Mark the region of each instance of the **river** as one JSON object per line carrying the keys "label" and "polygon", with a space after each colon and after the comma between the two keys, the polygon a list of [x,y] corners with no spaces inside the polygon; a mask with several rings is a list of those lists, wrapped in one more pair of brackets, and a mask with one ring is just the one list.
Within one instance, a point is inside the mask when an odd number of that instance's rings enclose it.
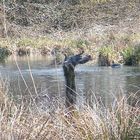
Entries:
{"label": "river", "polygon": [[[51,62],[49,58],[44,56],[18,57],[14,58],[13,56],[9,56],[5,63],[0,64],[0,68],[1,78],[6,80],[8,84],[9,92],[14,98],[17,98],[27,96],[31,94],[34,96],[36,95],[42,97],[42,99],[51,102],[52,99],[58,97],[64,97],[65,93],[65,84],[63,72],[62,65],[57,66],[55,65],[51,65]],[[87,65],[78,65],[75,70],[76,77],[77,95],[77,104],[81,104],[86,103],[92,104],[93,99],[101,100],[104,105],[108,104],[116,97],[120,95],[127,94],[135,93],[140,94],[140,67],[132,67],[122,66],[119,68],[103,67],[99,67],[95,65],[91,65],[85,64]]]}

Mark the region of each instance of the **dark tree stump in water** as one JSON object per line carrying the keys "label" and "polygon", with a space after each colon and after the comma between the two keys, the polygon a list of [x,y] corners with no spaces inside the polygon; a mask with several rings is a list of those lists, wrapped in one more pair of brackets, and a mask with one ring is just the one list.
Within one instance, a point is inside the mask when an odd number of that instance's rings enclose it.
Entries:
{"label": "dark tree stump in water", "polygon": [[83,53],[80,53],[76,55],[68,57],[65,54],[65,57],[63,65],[63,69],[65,78],[66,88],[66,107],[69,107],[75,104],[76,102],[76,92],[75,77],[75,66],[79,64],[83,64],[89,61],[90,59],[91,61],[91,57],[90,55],[86,55],[82,57],[82,54],[85,52],[81,52]]}
{"label": "dark tree stump in water", "polygon": [[67,107],[71,106],[72,103],[73,105],[76,101],[76,91],[75,80],[75,76],[74,67],[73,67],[69,65],[68,67],[63,66],[64,73],[66,86],[66,105]]}

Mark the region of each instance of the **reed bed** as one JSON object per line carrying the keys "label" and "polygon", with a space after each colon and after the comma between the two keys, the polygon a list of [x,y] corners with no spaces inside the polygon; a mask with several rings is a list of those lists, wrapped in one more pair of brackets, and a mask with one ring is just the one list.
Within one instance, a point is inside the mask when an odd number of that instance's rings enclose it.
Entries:
{"label": "reed bed", "polygon": [[20,103],[16,103],[12,97],[8,93],[8,89],[4,86],[8,84],[1,82],[0,87],[0,139],[5,140],[47,140],[132,140],[136,140],[140,139],[140,110],[137,102],[132,106],[128,104],[129,97],[124,96],[120,98],[116,98],[116,100],[111,107],[105,107],[97,103],[91,107],[88,105],[84,105],[79,108],[76,106],[71,110],[64,107],[61,102],[61,99],[56,99],[57,107],[51,112],[48,110],[42,110],[39,106],[36,108],[37,104],[33,106],[34,102],[27,105],[22,99]]}

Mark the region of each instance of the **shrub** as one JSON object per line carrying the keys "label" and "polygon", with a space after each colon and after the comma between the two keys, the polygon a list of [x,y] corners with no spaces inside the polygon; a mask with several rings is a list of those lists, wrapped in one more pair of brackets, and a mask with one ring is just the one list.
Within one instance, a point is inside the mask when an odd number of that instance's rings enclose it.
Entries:
{"label": "shrub", "polygon": [[135,53],[136,60],[136,64],[140,64],[140,44],[139,43],[136,47],[135,45],[134,55]]}
{"label": "shrub", "polygon": [[127,65],[138,65],[140,61],[140,47],[139,46],[131,47],[133,46],[129,46],[122,51],[122,55],[124,60],[124,64]]}
{"label": "shrub", "polygon": [[116,57],[116,54],[112,46],[103,46],[105,47],[101,47],[99,50],[99,53],[98,64],[102,66],[109,66]]}
{"label": "shrub", "polygon": [[0,60],[2,63],[4,59],[5,60],[6,57],[11,54],[10,52],[7,48],[1,47],[0,48]]}

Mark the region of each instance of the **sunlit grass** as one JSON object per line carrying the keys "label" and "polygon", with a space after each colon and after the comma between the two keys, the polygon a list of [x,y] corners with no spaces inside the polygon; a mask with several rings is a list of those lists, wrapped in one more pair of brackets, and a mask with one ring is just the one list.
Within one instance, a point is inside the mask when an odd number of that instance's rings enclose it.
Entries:
{"label": "sunlit grass", "polygon": [[[101,53],[104,57],[108,57],[109,61],[114,61],[117,63],[123,62],[126,64],[128,63],[124,61],[126,61],[130,58],[127,52],[127,48],[130,48],[131,50],[135,49],[134,53],[130,56],[134,55],[136,59],[133,59],[133,63],[137,65],[139,65],[140,61],[139,54],[139,47],[135,47],[136,45],[139,46],[139,34],[135,34],[133,33],[129,34],[109,33],[103,35],[103,36],[91,34],[91,35],[85,38],[75,37],[78,36],[74,33],[64,33],[64,37],[55,37],[49,36],[31,37],[13,38],[4,38],[0,38],[0,46],[1,48],[5,48],[14,54],[15,54],[20,50],[18,49],[26,50],[24,51],[29,50],[31,54],[33,49],[34,51],[34,49],[41,54],[48,54],[46,55],[52,54],[55,50],[58,55],[61,59],[63,51],[69,55],[79,53],[79,50],[82,49],[87,53],[91,55],[95,61],[96,62],[97,62],[99,55]],[[3,55],[4,54],[0,55],[3,56]]]}

